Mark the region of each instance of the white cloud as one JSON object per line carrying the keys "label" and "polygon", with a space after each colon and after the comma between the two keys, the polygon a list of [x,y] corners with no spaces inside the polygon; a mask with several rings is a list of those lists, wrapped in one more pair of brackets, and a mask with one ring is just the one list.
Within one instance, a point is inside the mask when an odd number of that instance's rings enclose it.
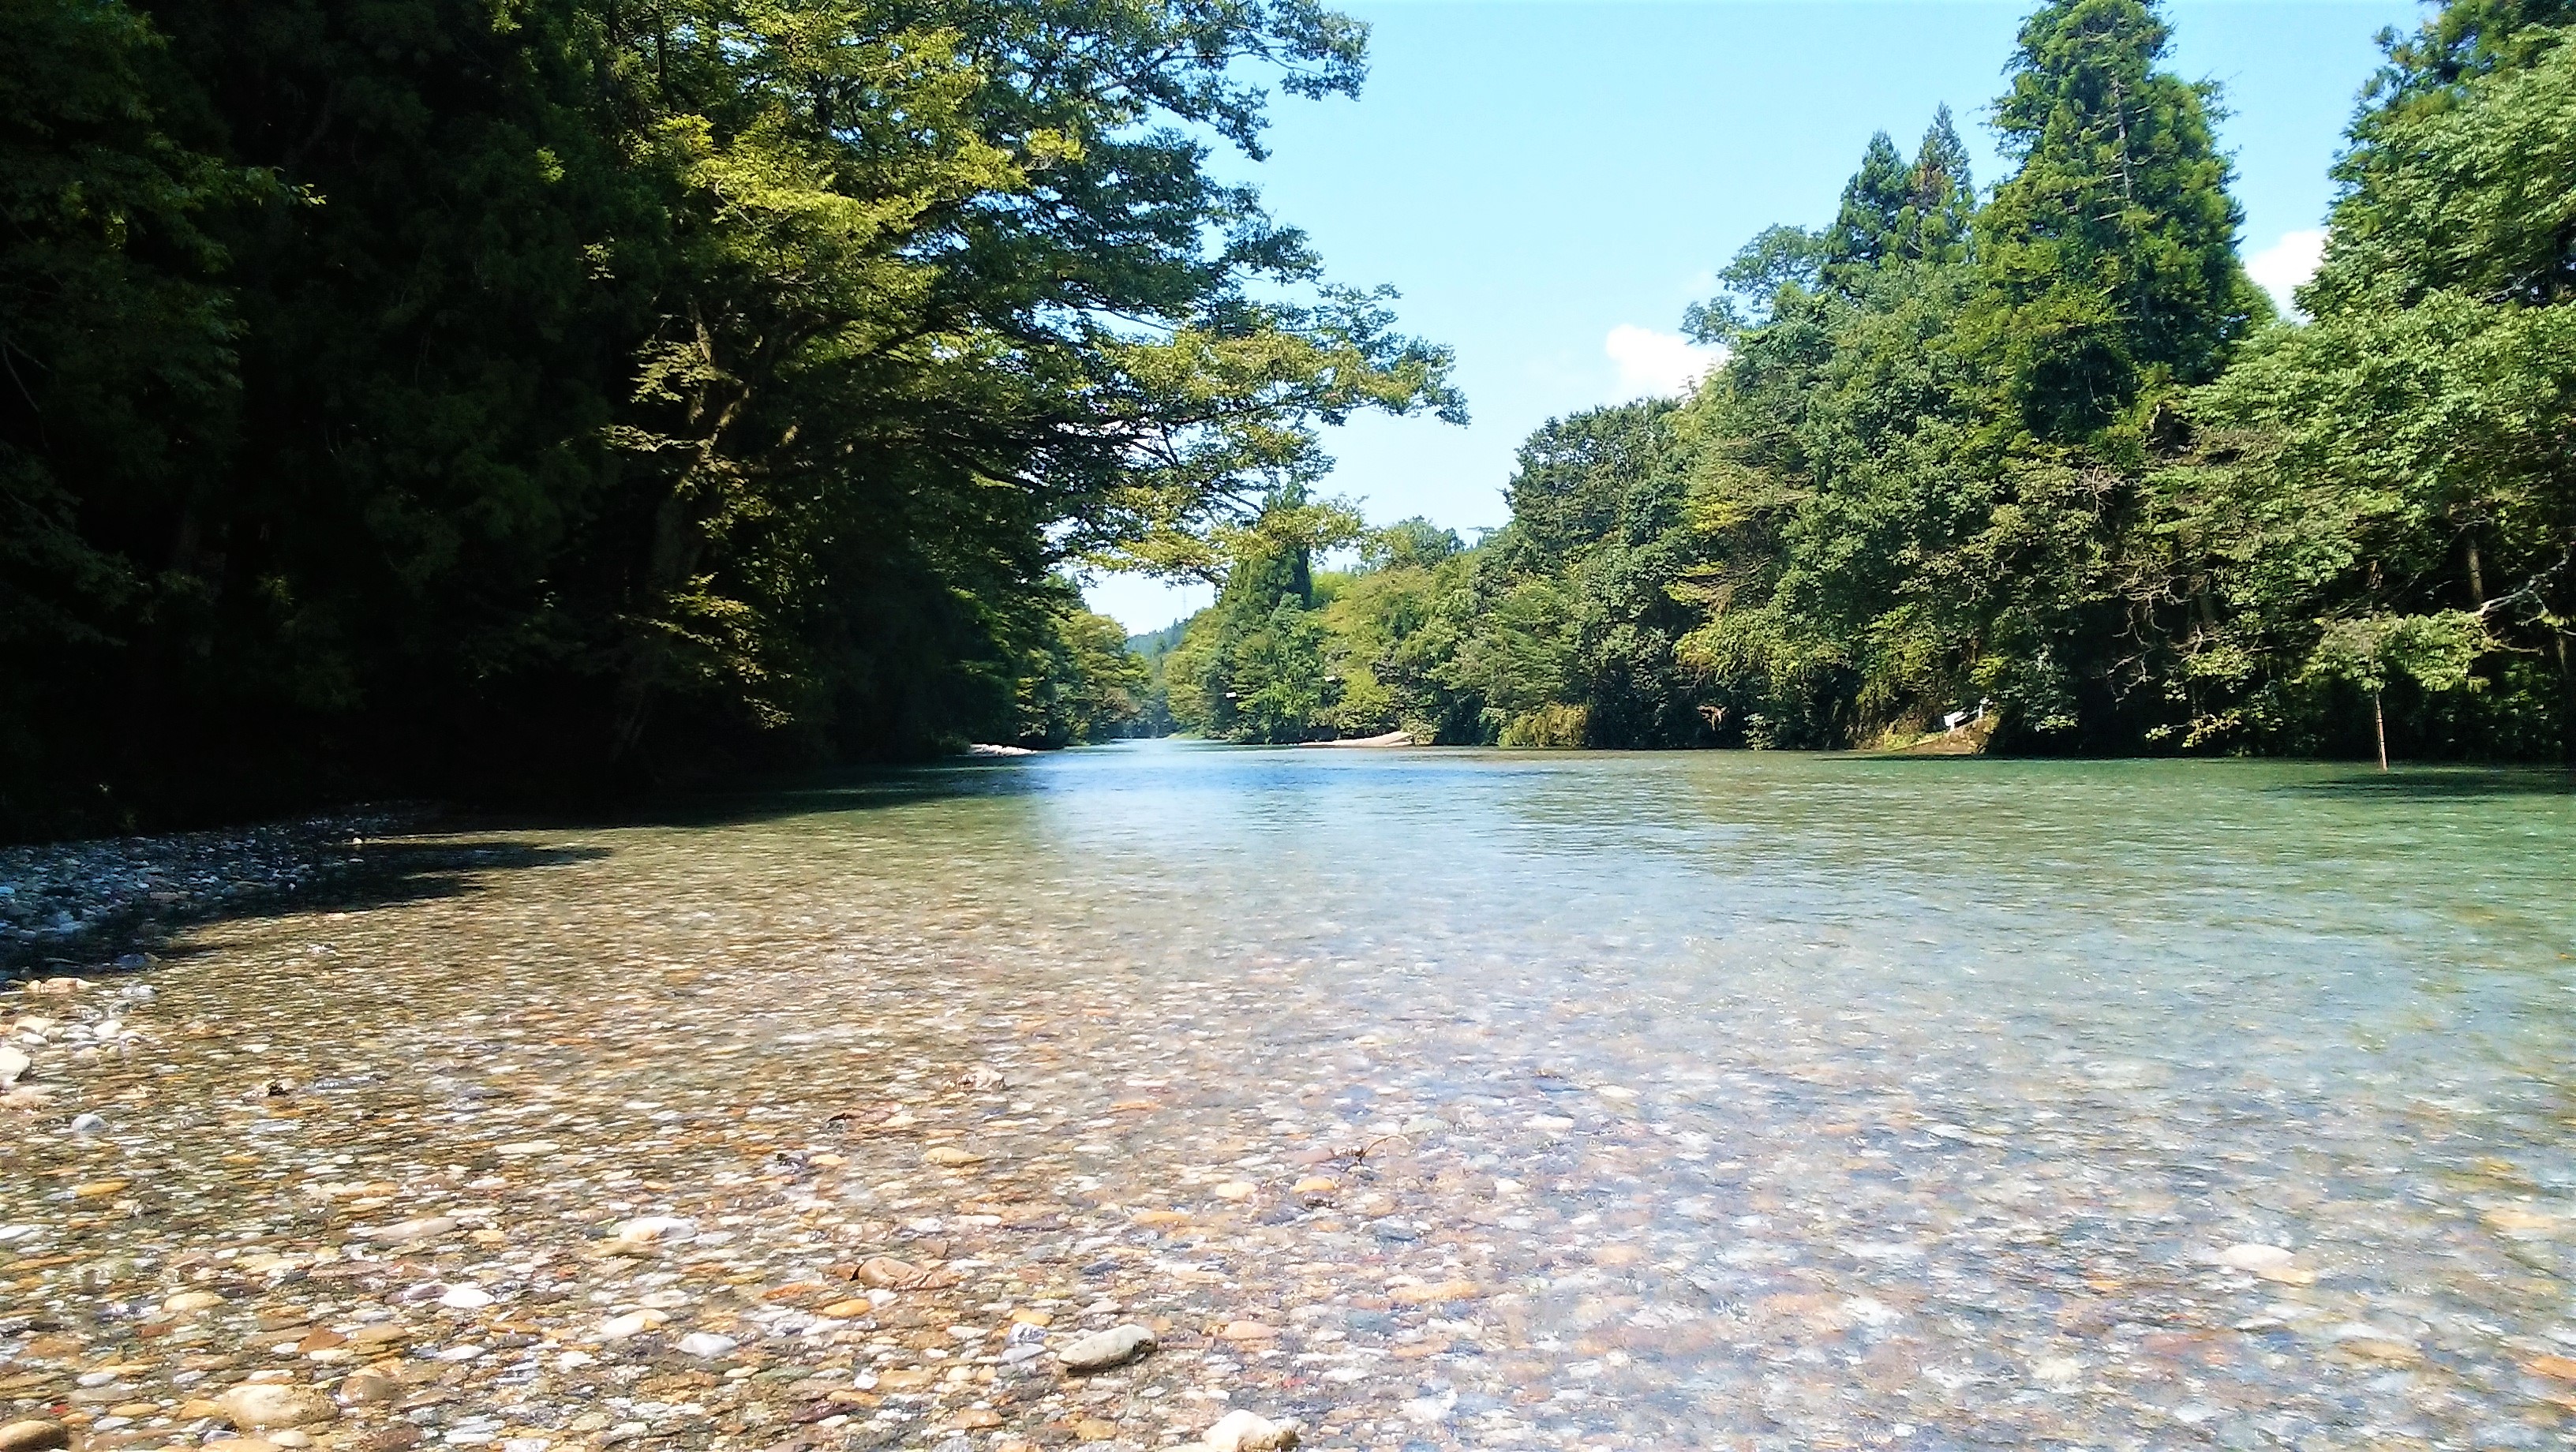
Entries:
{"label": "white cloud", "polygon": [[2321,230],[2296,230],[2283,234],[2273,245],[2245,258],[2246,273],[2269,293],[2284,313],[2296,315],[2293,291],[2311,279],[2318,267],[2327,235]]}
{"label": "white cloud", "polygon": [[1609,330],[1603,348],[1618,370],[1619,385],[1625,397],[1646,394],[1673,396],[1686,392],[1726,357],[1725,350],[1703,347],[1678,334],[1667,333],[1623,323]]}

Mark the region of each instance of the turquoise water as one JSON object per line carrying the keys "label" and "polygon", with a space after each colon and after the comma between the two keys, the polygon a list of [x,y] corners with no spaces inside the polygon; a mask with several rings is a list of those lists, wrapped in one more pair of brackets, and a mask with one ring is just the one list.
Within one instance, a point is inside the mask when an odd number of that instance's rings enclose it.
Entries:
{"label": "turquoise water", "polygon": [[[730,1226],[705,1263],[774,1288],[860,1251],[961,1267],[959,1286],[908,1291],[869,1322],[694,1300],[671,1311],[816,1384],[926,1363],[945,1380],[878,1397],[822,1430],[857,1447],[1091,1437],[1167,1446],[1232,1404],[1304,1419],[1312,1446],[2554,1446],[2576,1401],[2576,1104],[2576,801],[2560,777],[2280,764],[1232,749],[1153,742],[929,770],[719,808],[686,823],[487,834],[472,844],[535,864],[469,868],[450,892],[209,929],[161,978],[156,1018],[224,1025],[182,1045],[118,1151],[186,1188],[114,1236],[157,1255],[252,1202],[210,1152],[269,1111],[165,1089],[257,1063],[371,1114],[295,1121],[256,1140],[285,1173],[381,1179],[358,1205],[266,1220],[272,1244],[326,1257],[364,1220],[482,1202],[442,1165],[500,1166],[485,1194],[515,1243],[579,1242],[585,1203]],[[595,1315],[640,1301],[628,1267],[564,1274],[568,1302],[521,1306],[532,1347],[491,1350],[475,1375],[543,1375],[501,1400],[531,1437],[617,1396],[668,1446],[768,1446],[789,1394],[756,1376],[674,1413],[648,1359],[545,1370]],[[1060,1385],[1037,1363],[933,1357],[899,1327],[992,1324],[1035,1307],[1054,1328],[1159,1321],[1167,1347],[1123,1377]],[[513,1281],[467,1253],[440,1274]],[[101,1067],[94,1099],[146,1076]],[[999,1425],[944,1430],[971,1403]],[[925,1143],[975,1158],[926,1168]]]}

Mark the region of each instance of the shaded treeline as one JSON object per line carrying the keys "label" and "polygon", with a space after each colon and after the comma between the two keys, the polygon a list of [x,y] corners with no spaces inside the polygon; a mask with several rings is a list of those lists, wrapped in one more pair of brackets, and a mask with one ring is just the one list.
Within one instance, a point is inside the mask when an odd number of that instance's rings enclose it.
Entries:
{"label": "shaded treeline", "polygon": [[2378,730],[2409,756],[2543,758],[2576,751],[2576,12],[2565,0],[2453,0],[2413,35],[2384,37],[2387,61],[2356,109],[2322,266],[2287,320],[2245,278],[2213,91],[2162,69],[2167,28],[2142,0],[2054,0],[2029,17],[1992,114],[2011,173],[1980,193],[1945,109],[1910,156],[1875,137],[1827,227],[1766,229],[1721,274],[1726,291],[1689,320],[1726,358],[1686,402],[1640,402],[1552,421],[1522,447],[1507,527],[1473,549],[1418,523],[1366,540],[1359,572],[1315,575],[1300,544],[1242,566],[1170,661],[1172,711],[1186,727],[1246,741],[1407,729],[1440,741],[1602,745],[1908,746],[1964,712],[2003,750],[2372,753]]}
{"label": "shaded treeline", "polygon": [[206,817],[374,790],[563,795],[790,762],[912,754],[964,737],[1065,741],[1132,684],[1114,627],[1083,614],[1061,571],[1072,560],[1190,564],[1263,496],[1318,472],[1312,426],[1361,408],[1456,410],[1444,353],[1397,335],[1380,296],[1326,287],[1304,238],[1203,167],[1212,144],[1258,153],[1268,87],[1316,98],[1357,89],[1365,31],[1308,0],[504,0],[12,0],[0,16],[0,594],[0,830],[24,834]]}

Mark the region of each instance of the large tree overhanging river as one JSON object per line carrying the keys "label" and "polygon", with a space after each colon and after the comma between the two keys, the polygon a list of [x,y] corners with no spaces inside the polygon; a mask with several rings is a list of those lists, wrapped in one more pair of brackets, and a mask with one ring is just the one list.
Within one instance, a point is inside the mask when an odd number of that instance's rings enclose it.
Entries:
{"label": "large tree overhanging river", "polygon": [[[172,1446],[220,1406],[340,1379],[330,1446],[999,1447],[1090,1439],[1168,1447],[1237,1407],[1301,1422],[1319,1447],[2539,1446],[2558,1437],[2575,1380],[2568,1141],[2576,799],[2551,778],[2294,765],[1224,750],[1157,743],[899,775],[678,824],[492,833],[365,898],[198,928],[146,973],[14,1005],[42,1112],[0,1154],[0,1397],[89,1416],[93,1445]],[[1155,1330],[1159,1351],[1087,1380],[1058,1363],[1073,1337],[1125,1322]]]}

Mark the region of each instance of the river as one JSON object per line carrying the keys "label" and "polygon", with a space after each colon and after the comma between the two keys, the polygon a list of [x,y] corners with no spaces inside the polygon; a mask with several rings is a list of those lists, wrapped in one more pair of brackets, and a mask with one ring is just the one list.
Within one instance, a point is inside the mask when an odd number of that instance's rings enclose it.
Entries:
{"label": "river", "polygon": [[[2562,777],[2308,764],[1907,760],[1795,755],[1246,750],[1156,742],[923,770],[712,807],[693,819],[387,844],[368,896],[195,929],[140,978],[12,1006],[41,1020],[0,1198],[0,1398],[88,1423],[93,1445],[195,1445],[229,1386],[264,1379],[341,1399],[274,1445],[763,1448],[1174,1445],[1234,1406],[1303,1422],[1308,1447],[2557,1446],[2576,1421],[2575,801]],[[1106,1376],[1067,1377],[1047,1352],[1124,1321],[1156,1329],[1162,1349]]]}

